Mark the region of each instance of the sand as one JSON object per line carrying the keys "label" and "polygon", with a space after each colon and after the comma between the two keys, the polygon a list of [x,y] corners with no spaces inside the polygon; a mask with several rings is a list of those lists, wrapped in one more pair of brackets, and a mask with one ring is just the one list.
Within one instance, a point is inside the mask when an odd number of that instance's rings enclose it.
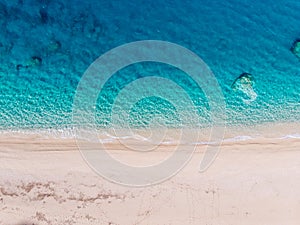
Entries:
{"label": "sand", "polygon": [[[86,163],[78,150],[74,139],[50,139],[44,140],[37,136],[21,135],[17,138],[2,134],[0,141],[0,224],[7,225],[35,224],[39,225],[84,224],[118,224],[122,225],[143,224],[189,224],[206,225],[265,224],[280,225],[284,224],[295,225],[300,223],[300,139],[277,139],[265,138],[235,142],[225,142],[221,147],[221,152],[208,170],[202,173],[198,172],[199,163],[205,151],[206,145],[199,145],[191,160],[184,169],[170,179],[157,185],[141,188],[127,187],[112,183],[96,174]],[[163,150],[155,153],[150,158],[162,157],[166,154]],[[127,153],[112,150],[111,154],[119,157]],[[166,150],[171,146],[164,146]]]}

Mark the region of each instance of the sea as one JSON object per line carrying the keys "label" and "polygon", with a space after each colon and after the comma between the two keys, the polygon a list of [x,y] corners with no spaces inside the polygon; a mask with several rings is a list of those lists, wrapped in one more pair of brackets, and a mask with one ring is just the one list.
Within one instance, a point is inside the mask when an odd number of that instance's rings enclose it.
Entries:
{"label": "sea", "polygon": [[[44,132],[62,137],[74,136],[73,131],[80,121],[74,121],[74,103],[77,93],[81,91],[80,84],[88,70],[96,68],[95,73],[102,73],[95,66],[97,59],[114,49],[133,43],[144,41],[162,42],[188,50],[200,59],[218,85],[224,106],[212,109],[212,103],[204,86],[214,92],[215,85],[210,87],[211,83],[199,84],[192,76],[175,65],[163,63],[158,60],[141,61],[127,65],[111,74],[107,80],[100,76],[95,76],[93,88],[97,88],[97,97],[86,95],[86,100],[94,103],[92,111],[81,111],[82,118],[93,116],[93,127],[103,130],[115,127],[124,129],[152,127],[156,128],[165,127],[172,129],[191,127],[195,129],[215,126],[212,110],[222,111],[225,129],[251,129],[255,126],[268,126],[272,129],[272,124],[296,124],[300,119],[300,58],[291,50],[300,36],[300,1],[292,0],[209,0],[193,0],[189,1],[177,0],[154,1],[100,0],[0,0],[0,132]],[[300,131],[283,131],[279,138],[286,137],[300,138]],[[156,96],[157,90],[163,90],[166,97]],[[112,60],[106,63],[112,67],[119,62]],[[173,58],[185,56],[175,51]],[[186,96],[190,100],[190,107],[186,107]],[[122,98],[125,89],[131,93]],[[199,71],[198,76],[206,76],[203,71]],[[147,90],[147,97],[139,90]],[[129,86],[140,81],[140,86]],[[83,98],[80,104],[84,108],[85,102]],[[160,49],[167,52],[170,48]],[[242,133],[236,140],[240,140]],[[126,107],[127,113],[123,113]]]}

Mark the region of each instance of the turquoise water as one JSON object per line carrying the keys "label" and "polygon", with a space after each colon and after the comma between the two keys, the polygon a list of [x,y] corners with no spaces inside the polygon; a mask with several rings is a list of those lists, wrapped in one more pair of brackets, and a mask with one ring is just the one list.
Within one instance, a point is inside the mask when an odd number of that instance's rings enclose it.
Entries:
{"label": "turquoise water", "polygon": [[[90,0],[80,1],[44,0],[10,1],[0,0],[0,107],[0,130],[14,130],[30,128],[72,128],[72,105],[77,86],[84,72],[95,59],[109,50],[120,45],[139,40],[162,40],[176,43],[193,51],[205,61],[215,75],[222,89],[227,107],[226,112],[228,125],[244,126],[269,122],[294,122],[300,120],[300,60],[289,50],[295,39],[300,38],[300,2],[292,0],[262,1],[258,0],[190,1],[95,1]],[[125,85],[139,78],[155,75],[171,79],[186,90],[196,107],[199,118],[198,122],[191,121],[190,125],[204,126],[210,123],[209,104],[201,89],[184,73],[175,68],[157,63],[142,63],[122,69],[112,77],[100,94],[96,108],[96,120],[99,127],[111,127],[110,114],[115,98]],[[176,110],[169,102],[158,98],[152,97],[141,101],[133,106],[129,124],[136,127],[149,125],[153,117],[163,117],[168,126],[177,127],[180,123]],[[232,83],[243,73],[251,73],[254,80],[253,91],[257,96],[252,99],[244,93],[232,90]]]}

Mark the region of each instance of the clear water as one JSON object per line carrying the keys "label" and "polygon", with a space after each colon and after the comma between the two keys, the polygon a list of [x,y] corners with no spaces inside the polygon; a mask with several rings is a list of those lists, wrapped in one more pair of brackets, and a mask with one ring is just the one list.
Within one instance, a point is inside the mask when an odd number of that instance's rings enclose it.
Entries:
{"label": "clear water", "polygon": [[[290,49],[295,39],[300,38],[300,2],[293,0],[262,1],[258,0],[216,0],[206,1],[202,0],[184,1],[180,0],[170,1],[112,1],[92,0],[80,1],[46,0],[0,0],[0,122],[0,130],[14,130],[31,128],[48,129],[65,129],[72,128],[72,107],[74,95],[82,74],[96,58],[113,48],[126,43],[141,40],[162,40],[176,43],[190,49],[202,58],[214,73],[222,89],[227,106],[227,125],[245,126],[269,122],[294,122],[300,120],[300,60],[291,53]],[[178,85],[184,87],[196,106],[199,117],[199,126],[210,123],[209,106],[204,94],[183,72],[169,66],[156,63],[144,63],[125,68],[114,75],[99,96],[96,108],[96,119],[99,127],[110,127],[110,110],[119,91],[127,84],[140,77],[157,75],[167,78],[173,77]],[[165,117],[169,126],[175,127],[180,124],[174,108],[166,101],[154,97],[140,101],[132,110],[131,121],[132,126],[148,126],[153,115]],[[251,73],[255,81],[252,91],[257,95],[254,100],[247,101],[247,96],[232,90],[232,84],[239,75],[245,73]],[[195,124],[192,120],[190,126]]]}

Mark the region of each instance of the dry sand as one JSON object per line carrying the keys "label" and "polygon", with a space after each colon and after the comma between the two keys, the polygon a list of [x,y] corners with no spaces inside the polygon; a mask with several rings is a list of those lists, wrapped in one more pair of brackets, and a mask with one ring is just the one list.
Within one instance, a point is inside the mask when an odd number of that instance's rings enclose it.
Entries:
{"label": "dry sand", "polygon": [[[300,223],[300,139],[281,139],[276,140],[269,138],[244,141],[237,143],[224,143],[217,158],[209,169],[203,173],[198,172],[199,163],[205,150],[205,145],[199,146],[190,163],[174,177],[160,184],[144,188],[130,188],[111,183],[97,175],[84,161],[73,139],[53,139],[43,140],[37,137],[24,135],[14,139],[7,134],[0,137],[0,225],[35,224],[39,225],[86,224],[118,224],[122,225],[143,224],[172,224],[184,225],[188,224],[207,225],[241,225],[245,224],[296,225]],[[156,153],[151,157],[160,157],[165,154],[163,150]],[[121,151],[112,151],[113,155],[123,155]]]}

